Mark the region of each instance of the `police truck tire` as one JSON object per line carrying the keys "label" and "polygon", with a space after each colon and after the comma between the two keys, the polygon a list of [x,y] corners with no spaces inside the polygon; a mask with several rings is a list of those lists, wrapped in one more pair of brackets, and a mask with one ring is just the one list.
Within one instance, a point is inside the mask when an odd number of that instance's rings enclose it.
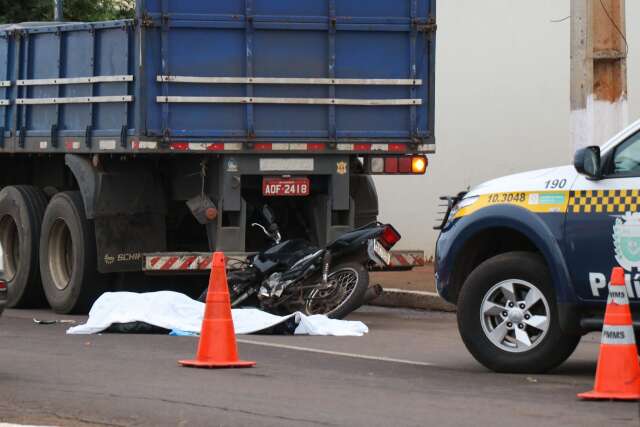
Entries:
{"label": "police truck tire", "polygon": [[486,367],[497,372],[524,373],[544,373],[560,365],[572,354],[580,340],[580,336],[567,334],[562,331],[559,325],[557,304],[549,272],[544,261],[538,254],[527,252],[509,252],[492,257],[476,267],[464,282],[457,305],[457,314],[459,331],[466,347],[475,358]]}
{"label": "police truck tire", "polygon": [[48,301],[54,311],[61,314],[76,313],[86,313],[97,298],[104,290],[104,277],[97,273],[97,263],[94,225],[86,218],[84,206],[80,192],[59,192],[51,200],[44,215],[40,245],[40,266],[45,294]]}
{"label": "police truck tire", "polygon": [[47,203],[46,195],[38,188],[31,186],[10,186],[0,190],[0,242],[2,246],[3,272],[8,288],[8,299],[7,306],[25,308],[42,306],[45,302],[44,295],[41,284],[38,257],[38,251],[42,219]]}

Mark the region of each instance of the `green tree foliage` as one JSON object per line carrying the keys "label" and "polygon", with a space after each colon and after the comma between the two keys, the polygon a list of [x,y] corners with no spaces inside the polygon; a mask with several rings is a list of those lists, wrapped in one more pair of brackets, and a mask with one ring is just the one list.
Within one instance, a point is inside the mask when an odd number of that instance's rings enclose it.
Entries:
{"label": "green tree foliage", "polygon": [[[64,17],[66,21],[97,21],[127,18],[133,17],[135,4],[134,0],[65,0],[64,7]],[[54,0],[0,0],[0,23],[14,23],[30,21],[49,21],[53,20]]]}

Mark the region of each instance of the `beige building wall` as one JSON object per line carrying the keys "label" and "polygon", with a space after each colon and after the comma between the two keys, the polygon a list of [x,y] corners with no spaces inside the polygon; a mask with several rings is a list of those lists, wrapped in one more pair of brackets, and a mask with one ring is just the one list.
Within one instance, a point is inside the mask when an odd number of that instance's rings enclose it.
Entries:
{"label": "beige building wall", "polygon": [[[466,0],[438,1],[438,13],[436,123],[437,153],[431,157],[427,175],[420,177],[380,177],[376,180],[380,202],[381,220],[394,223],[404,237],[399,247],[425,250],[427,256],[433,255],[437,232],[432,229],[437,217],[439,195],[451,195],[491,178],[522,171],[570,163],[573,154],[569,133],[569,63],[570,21],[550,22],[569,16],[570,0],[494,0],[488,1]],[[629,47],[629,118],[633,121],[640,118],[640,27],[629,24],[640,20],[640,2],[627,0],[627,26]]]}

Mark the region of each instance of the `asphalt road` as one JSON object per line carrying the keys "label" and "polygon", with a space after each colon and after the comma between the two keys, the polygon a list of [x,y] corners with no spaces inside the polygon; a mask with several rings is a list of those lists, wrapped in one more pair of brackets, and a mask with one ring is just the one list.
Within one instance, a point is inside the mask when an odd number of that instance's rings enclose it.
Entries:
{"label": "asphalt road", "polygon": [[415,312],[394,309],[366,308],[351,316],[368,324],[371,333],[361,338],[258,336],[242,336],[239,348],[242,358],[258,361],[253,369],[212,371],[178,367],[176,360],[194,355],[196,338],[153,335],[127,335],[65,336],[66,325],[35,325],[31,318],[56,318],[50,312],[8,310],[0,321],[0,421],[22,423],[77,426],[90,425],[171,425],[175,426],[290,425],[363,425],[370,426],[485,425],[500,426],[639,425],[639,406],[635,403],[601,402],[580,402],[575,393],[591,389],[598,347],[596,335],[587,336],[571,360],[549,375],[500,375],[489,372],[477,364],[466,352],[456,332],[454,314]]}

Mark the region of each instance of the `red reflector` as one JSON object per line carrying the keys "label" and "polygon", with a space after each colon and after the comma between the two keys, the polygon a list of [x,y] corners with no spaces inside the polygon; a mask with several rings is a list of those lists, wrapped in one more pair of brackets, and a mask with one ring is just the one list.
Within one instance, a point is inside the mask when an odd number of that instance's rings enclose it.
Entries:
{"label": "red reflector", "polygon": [[380,237],[381,243],[388,249],[394,246],[401,238],[400,234],[390,225],[386,225]]}
{"label": "red reflector", "polygon": [[272,149],[272,144],[270,143],[256,143],[254,147],[255,150],[264,151],[271,151]]}
{"label": "red reflector", "polygon": [[406,151],[406,145],[404,144],[399,144],[395,143],[397,144],[389,144],[388,149],[389,152],[402,152]]}
{"label": "red reflector", "polygon": [[410,173],[411,171],[411,163],[412,165],[411,157],[400,157],[398,163],[398,169],[400,173]]}
{"label": "red reflector", "polygon": [[220,151],[224,150],[224,144],[222,143],[213,143],[215,144],[210,144],[207,146],[207,150],[210,151]]}
{"label": "red reflector", "polygon": [[324,150],[324,144],[320,143],[309,143],[311,144],[307,144],[307,147],[308,151],[320,151]]}
{"label": "red reflector", "polygon": [[371,147],[371,145],[369,144],[354,144],[353,149],[355,151],[370,151]]}
{"label": "red reflector", "polygon": [[385,159],[385,173],[397,173],[398,171],[398,159],[394,157],[388,157],[386,158]]}
{"label": "red reflector", "polygon": [[188,150],[189,146],[189,144],[185,142],[173,142],[175,143],[171,143],[170,146],[171,150],[175,150],[184,151]]}

